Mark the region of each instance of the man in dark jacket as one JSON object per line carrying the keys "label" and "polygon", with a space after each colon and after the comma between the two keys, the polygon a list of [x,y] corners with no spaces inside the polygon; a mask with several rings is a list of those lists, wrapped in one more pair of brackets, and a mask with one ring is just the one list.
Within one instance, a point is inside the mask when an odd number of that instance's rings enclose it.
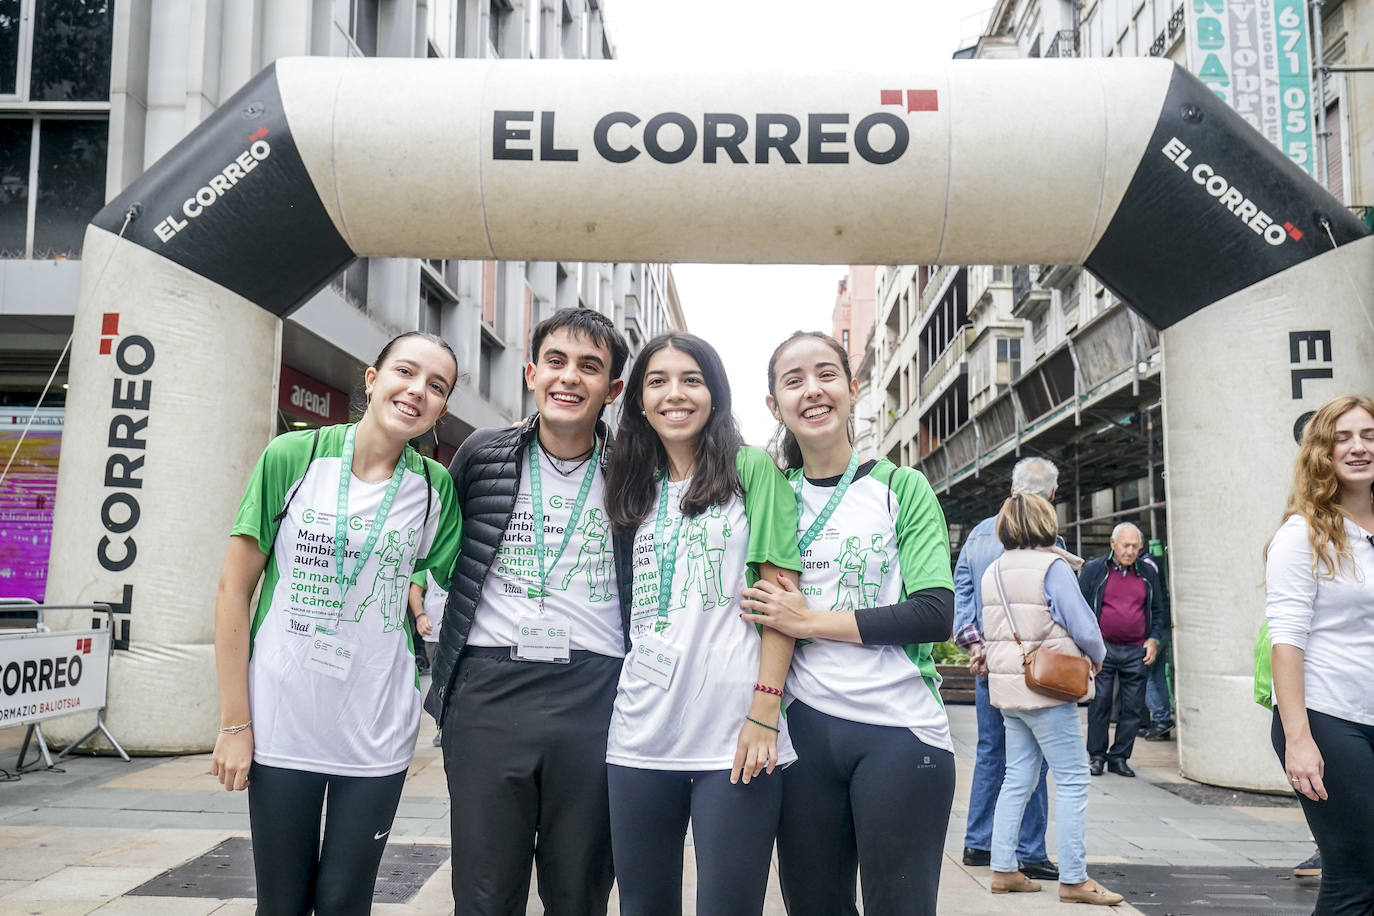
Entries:
{"label": "man in dark jacket", "polygon": [[595,520],[605,517],[604,460],[610,444],[599,414],[620,394],[628,346],[612,323],[594,310],[565,308],[535,327],[525,378],[538,414],[517,427],[477,430],[463,443],[449,467],[465,525],[433,668],[433,705],[437,703],[451,807],[452,883],[456,912],[478,916],[507,916],[526,912],[532,862],[545,912],[554,916],[604,915],[613,879],[605,760],[607,732],[627,641],[608,540]]}
{"label": "man in dark jacket", "polygon": [[[1110,554],[1088,561],[1078,573],[1081,591],[1097,616],[1107,652],[1101,671],[1096,676],[1096,695],[1089,705],[1087,745],[1091,775],[1101,775],[1104,769],[1128,778],[1136,775],[1128,763],[1140,725],[1149,666],[1157,655],[1163,616],[1163,590],[1154,566],[1136,560],[1144,543],[1138,527],[1125,521],[1113,529]],[[1109,750],[1107,739],[1113,701],[1113,687],[1119,678],[1121,691],[1118,722],[1114,740]]]}

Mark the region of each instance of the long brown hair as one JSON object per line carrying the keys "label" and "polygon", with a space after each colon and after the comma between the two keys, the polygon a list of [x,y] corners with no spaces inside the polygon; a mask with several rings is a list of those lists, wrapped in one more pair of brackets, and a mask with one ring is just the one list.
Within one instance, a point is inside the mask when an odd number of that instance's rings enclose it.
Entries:
{"label": "long brown hair", "polygon": [[[1345,517],[1338,504],[1339,485],[1331,458],[1337,420],[1351,409],[1362,408],[1374,416],[1374,399],[1364,395],[1349,394],[1336,397],[1323,404],[1313,415],[1304,428],[1295,465],[1294,482],[1283,517],[1285,521],[1293,515],[1300,515],[1307,521],[1309,544],[1313,554],[1313,575],[1331,579],[1345,562],[1354,562],[1344,525]],[[1374,487],[1371,487],[1371,500],[1374,500]]]}

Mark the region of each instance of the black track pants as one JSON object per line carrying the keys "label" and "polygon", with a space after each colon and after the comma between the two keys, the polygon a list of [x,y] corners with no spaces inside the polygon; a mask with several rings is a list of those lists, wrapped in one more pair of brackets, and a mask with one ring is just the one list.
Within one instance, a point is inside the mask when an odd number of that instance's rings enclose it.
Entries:
{"label": "black track pants", "polygon": [[607,735],[622,659],[574,650],[569,665],[513,661],[508,650],[470,647],[464,652],[442,730],[442,744],[451,803],[452,883],[456,912],[462,916],[525,916],[532,864],[537,871],[539,895],[547,916],[603,916],[613,881],[605,760]]}
{"label": "black track pants", "polygon": [[[318,916],[366,916],[371,910],[373,893],[380,862],[404,786],[406,771],[383,777],[345,777],[253,764],[250,771],[249,808],[259,916],[305,916],[313,911]],[[321,811],[327,797],[323,846],[320,841]]]}
{"label": "black track pants", "polygon": [[779,873],[788,916],[851,916],[856,913],[856,871],[862,871],[864,912],[878,916],[922,916],[935,914],[944,843],[955,783],[954,757],[950,752],[924,744],[908,729],[859,723],[827,715],[795,700],[786,707],[789,731],[799,759],[783,773],[783,807],[778,839]]}
{"label": "black track pants", "polygon": [[[1320,851],[1323,870],[1315,916],[1368,916],[1374,912],[1374,727],[1307,710],[1310,731],[1323,759],[1323,782],[1329,798],[1315,802],[1298,793],[1307,822]],[[1281,764],[1284,760],[1286,743],[1279,712],[1274,710],[1270,737]]]}
{"label": "black track pants", "polygon": [[729,771],[690,772],[641,769],[614,765],[608,766],[615,864],[621,916],[679,916],[682,912],[682,883],[685,833],[691,819],[697,875],[696,913],[708,916],[758,916],[762,912],[782,796],[781,773],[762,773],[748,783],[731,784]]}

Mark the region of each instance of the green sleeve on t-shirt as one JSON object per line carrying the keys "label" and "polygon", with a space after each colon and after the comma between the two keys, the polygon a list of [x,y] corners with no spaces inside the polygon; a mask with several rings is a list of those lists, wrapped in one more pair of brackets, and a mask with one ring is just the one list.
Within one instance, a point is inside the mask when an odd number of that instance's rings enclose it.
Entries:
{"label": "green sleeve on t-shirt", "polygon": [[255,538],[262,553],[270,554],[280,523],[273,521],[283,507],[287,496],[305,474],[316,435],[315,430],[300,430],[278,436],[269,443],[257,462],[234,520],[230,535],[247,535]]}
{"label": "green sleeve on t-shirt", "polygon": [[437,496],[437,504],[433,510],[438,513],[439,522],[434,539],[426,555],[417,560],[412,580],[423,587],[425,583],[424,575],[427,571],[432,574],[437,584],[446,591],[450,586],[450,577],[460,548],[462,525],[462,516],[450,474],[441,464],[423,456],[421,461],[428,462],[430,484]]}
{"label": "green sleeve on t-shirt", "polygon": [[800,572],[802,567],[797,538],[798,510],[794,491],[767,453],[755,446],[744,446],[737,454],[737,467],[744,493],[744,508],[750,531],[747,560],[752,573],[756,574],[757,564],[767,562],[782,568]]}
{"label": "green sleeve on t-shirt", "polygon": [[948,527],[937,499],[928,481],[919,470],[909,467],[897,467],[884,460],[874,469],[875,475],[881,465],[886,465],[889,486],[897,500],[899,506],[896,526],[899,560],[905,594],[909,595],[926,588],[939,587],[953,590]]}

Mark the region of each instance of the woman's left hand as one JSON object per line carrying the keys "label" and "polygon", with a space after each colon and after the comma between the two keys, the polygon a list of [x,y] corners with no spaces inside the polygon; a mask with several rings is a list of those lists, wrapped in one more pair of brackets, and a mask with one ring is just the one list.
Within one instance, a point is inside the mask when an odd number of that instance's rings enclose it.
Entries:
{"label": "woman's left hand", "polygon": [[[733,785],[742,780],[745,784],[765,770],[771,775],[777,763],[777,746],[778,732],[745,719],[739,733],[735,758],[732,766],[730,780]],[[750,716],[764,722],[774,723],[780,713],[776,710],[770,714],[760,715],[751,709]]]}
{"label": "woman's left hand", "polygon": [[783,575],[780,579],[781,585],[762,579],[753,586],[743,590],[741,606],[746,612],[739,614],[742,620],[767,626],[790,637],[801,639],[810,638],[813,634],[813,619],[816,612],[809,608],[805,598],[790,577]]}

